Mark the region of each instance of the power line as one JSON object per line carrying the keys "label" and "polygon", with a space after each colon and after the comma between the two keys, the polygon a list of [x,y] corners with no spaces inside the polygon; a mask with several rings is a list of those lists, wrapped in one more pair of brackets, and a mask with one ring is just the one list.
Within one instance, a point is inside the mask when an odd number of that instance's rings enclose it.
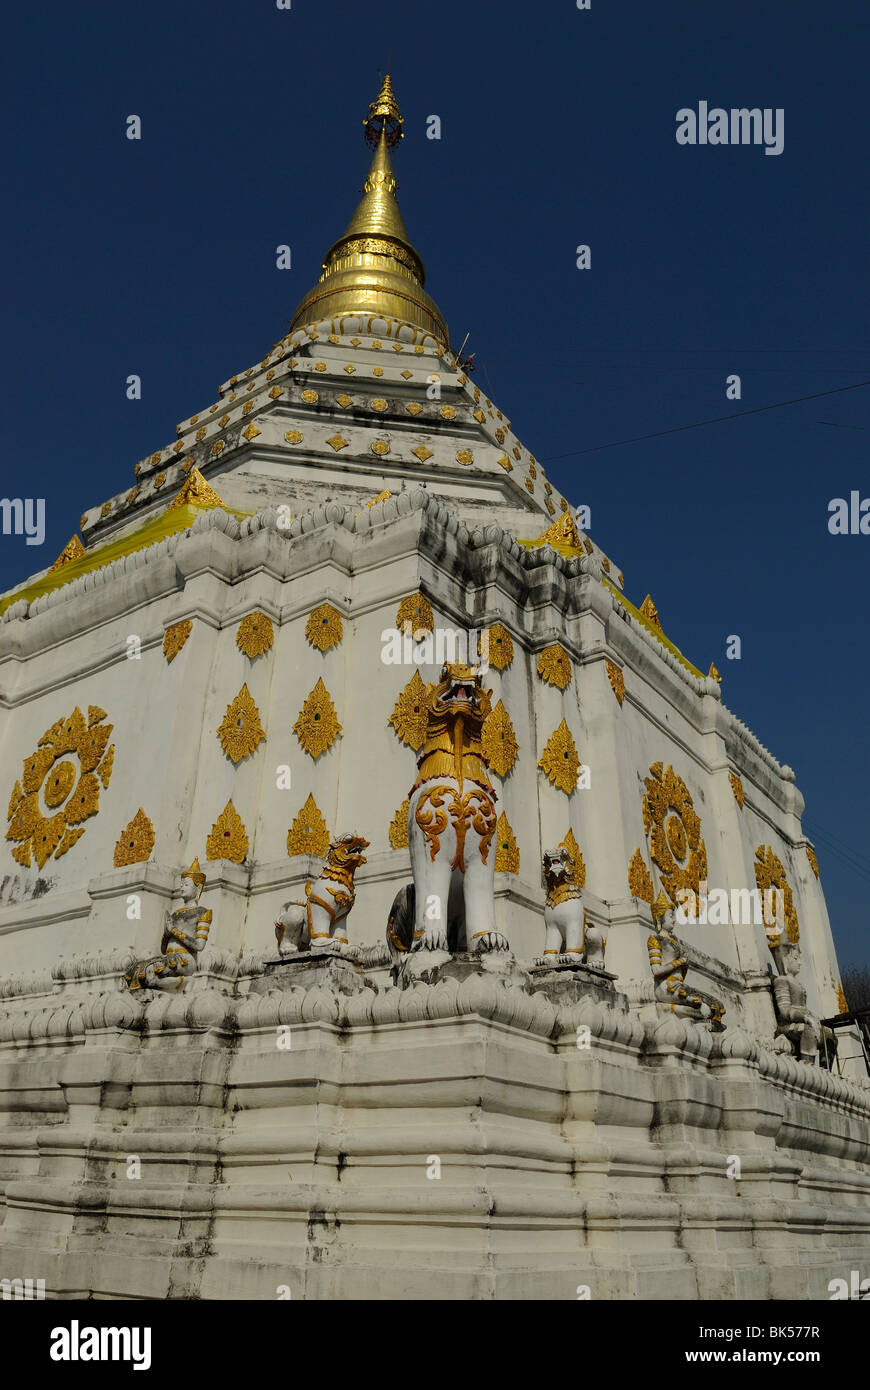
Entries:
{"label": "power line", "polygon": [[540,462],[551,462],[570,457],[574,457],[625,445],[696,429],[717,423],[726,422],[804,402],[869,386],[870,381],[863,381],[851,385],[764,406],[702,421],[691,424],[650,433],[586,449],[571,451],[558,455],[544,457]]}

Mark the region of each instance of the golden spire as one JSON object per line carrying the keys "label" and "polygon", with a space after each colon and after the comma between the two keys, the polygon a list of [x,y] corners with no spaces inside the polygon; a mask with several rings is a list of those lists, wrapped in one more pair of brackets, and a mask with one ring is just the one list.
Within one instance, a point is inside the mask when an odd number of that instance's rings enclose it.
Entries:
{"label": "golden spire", "polygon": [[332,246],[324,261],[319,281],[300,303],[292,319],[291,330],[323,318],[337,319],[349,314],[401,320],[429,331],[447,343],[448,329],[436,304],[424,291],[425,271],[423,263],[408,237],[396,198],[397,185],[388,150],[397,146],[403,137],[402,118],[388,74],[363,123],[367,142],[376,148],[363,191],[363,196],[342,237]]}

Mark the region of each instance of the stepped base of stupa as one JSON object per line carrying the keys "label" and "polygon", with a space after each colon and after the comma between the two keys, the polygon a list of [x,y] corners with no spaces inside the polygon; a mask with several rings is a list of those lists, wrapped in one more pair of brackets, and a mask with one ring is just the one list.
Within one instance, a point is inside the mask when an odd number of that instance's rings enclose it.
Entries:
{"label": "stepped base of stupa", "polygon": [[6,1190],[0,1244],[2,1268],[45,1281],[47,1298],[210,1299],[811,1299],[829,1298],[828,1285],[870,1260],[870,1088],[806,1065],[732,1027],[718,1032],[674,1016],[642,1021],[611,981],[572,1004],[555,970],[542,980],[510,955],[478,962],[450,958],[422,979],[391,967],[383,950],[370,947],[345,958],[247,963],[222,990],[198,977],[178,996],[73,984],[47,1005],[8,998],[0,1032],[0,1184]]}

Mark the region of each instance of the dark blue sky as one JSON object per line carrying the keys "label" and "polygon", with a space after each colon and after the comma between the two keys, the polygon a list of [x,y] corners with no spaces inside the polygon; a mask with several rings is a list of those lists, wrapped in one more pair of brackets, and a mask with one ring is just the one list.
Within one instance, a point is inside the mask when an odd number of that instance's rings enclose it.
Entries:
{"label": "dark blue sky", "polygon": [[[628,595],[638,603],[651,590],[669,636],[703,669],[714,659],[724,677],[724,699],[781,761],[792,763],[804,794],[842,964],[868,960],[865,899],[870,883],[867,693],[870,671],[866,615],[870,537],[828,535],[827,502],[856,488],[869,497],[867,388],[605,450],[602,445],[868,381],[867,134],[868,10],[860,0],[739,0],[594,1],[587,13],[571,1],[356,5],[348,0],[294,0],[288,12],[268,0],[194,0],[76,5],[49,0],[4,18],[4,384],[0,491],[48,499],[45,552],[0,536],[0,589],[51,560],[77,527],[81,510],[132,484],[134,461],[174,438],[175,423],[214,399],[217,383],[257,360],[279,336],[353,209],[368,163],[360,122],[389,61],[407,132],[395,162],[404,217],[457,346],[469,331],[482,385],[562,490],[592,508],[592,534],[625,572]],[[784,108],[784,153],[767,157],[761,147],[677,146],[675,113],[698,104]],[[741,374],[743,400],[726,402],[725,377]],[[292,245],[293,271],[275,269],[277,244]],[[143,377],[142,401],[125,400],[126,375]],[[124,139],[129,113],[143,118],[142,142]],[[742,636],[742,661],[725,660],[725,637]],[[592,270],[575,269],[577,244],[592,246]],[[425,139],[425,118],[441,116],[442,141]]]}

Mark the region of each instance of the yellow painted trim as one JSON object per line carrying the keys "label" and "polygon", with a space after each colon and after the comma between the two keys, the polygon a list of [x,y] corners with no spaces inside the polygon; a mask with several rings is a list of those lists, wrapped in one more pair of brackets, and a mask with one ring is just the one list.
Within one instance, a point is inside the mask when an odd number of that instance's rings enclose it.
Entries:
{"label": "yellow painted trim", "polygon": [[[50,570],[31,583],[12,591],[0,598],[0,614],[21,598],[30,602],[44,594],[59,588],[86,574],[104,567],[120,557],[148,548],[171,535],[189,528],[200,514],[214,508],[188,503],[167,509],[126,536],[96,549],[54,571]],[[254,513],[223,508],[240,521]]]}

